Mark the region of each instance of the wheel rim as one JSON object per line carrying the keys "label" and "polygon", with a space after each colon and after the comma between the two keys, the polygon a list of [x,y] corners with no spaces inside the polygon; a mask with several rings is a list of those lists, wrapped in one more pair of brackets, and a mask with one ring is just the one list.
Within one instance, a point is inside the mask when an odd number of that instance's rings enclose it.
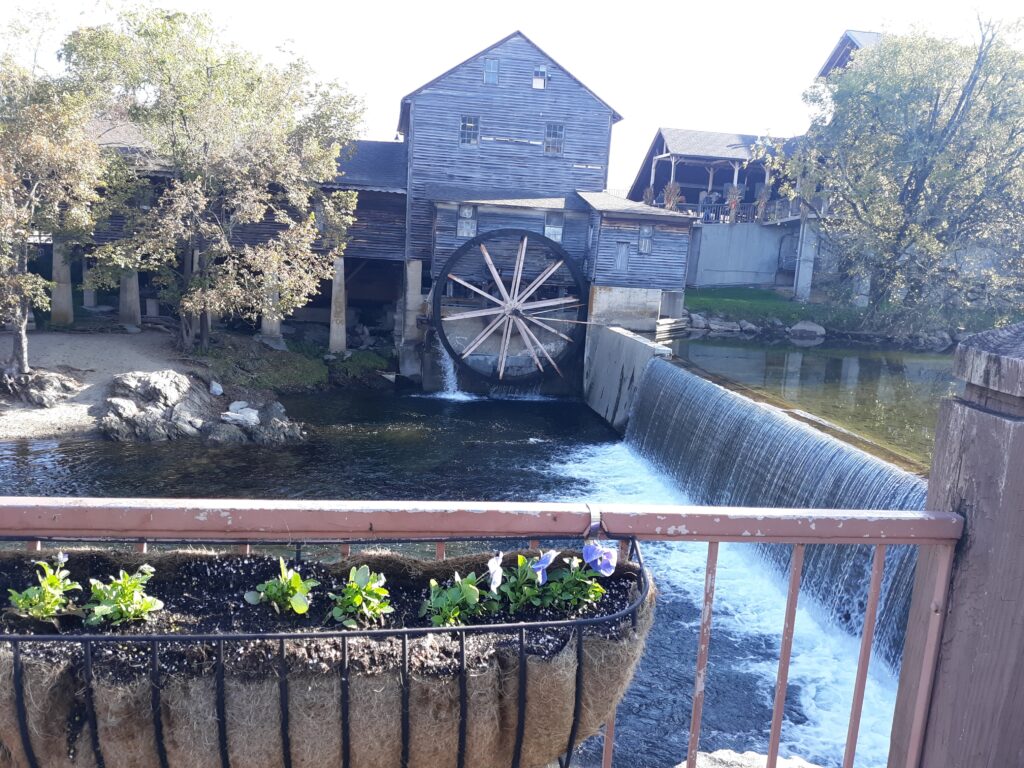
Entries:
{"label": "wheel rim", "polygon": [[566,363],[579,347],[585,325],[586,308],[584,280],[571,256],[557,243],[537,233],[519,229],[505,229],[485,233],[463,244],[445,263],[435,283],[433,309],[434,324],[443,346],[460,367],[492,382],[521,383],[538,380],[552,372],[564,377]]}

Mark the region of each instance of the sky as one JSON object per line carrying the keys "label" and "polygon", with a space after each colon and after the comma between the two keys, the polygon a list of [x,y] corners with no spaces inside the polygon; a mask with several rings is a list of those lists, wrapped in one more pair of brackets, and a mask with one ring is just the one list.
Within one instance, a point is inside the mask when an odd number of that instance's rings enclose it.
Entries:
{"label": "sky", "polygon": [[[162,0],[157,6],[208,13],[230,41],[277,61],[289,50],[306,58],[323,79],[338,79],[366,101],[362,139],[394,140],[401,97],[517,29],[524,33],[625,118],[614,127],[608,186],[613,190],[628,189],[659,126],[780,136],[797,135],[806,129],[810,115],[801,97],[845,29],[902,33],[913,29],[969,41],[977,34],[977,17],[1010,20],[1024,15],[1020,0],[978,0],[973,4],[948,0],[768,1],[729,0],[669,3],[546,0],[456,2],[391,0],[369,2],[306,0]],[[0,23],[18,15],[20,8],[54,7],[62,31],[112,17],[110,0],[39,0],[20,4],[6,0],[0,4]]]}

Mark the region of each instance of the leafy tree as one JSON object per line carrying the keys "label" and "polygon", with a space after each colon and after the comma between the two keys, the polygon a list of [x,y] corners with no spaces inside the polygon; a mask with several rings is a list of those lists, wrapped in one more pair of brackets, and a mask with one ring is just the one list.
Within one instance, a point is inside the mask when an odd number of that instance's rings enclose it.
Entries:
{"label": "leafy tree", "polygon": [[[207,346],[210,315],[232,314],[254,319],[261,315],[279,318],[304,305],[332,272],[355,206],[355,193],[325,191],[323,184],[336,178],[336,159],[353,138],[362,111],[357,100],[336,83],[316,83],[309,68],[299,59],[279,68],[222,42],[205,17],[162,10],[123,14],[118,24],[80,29],[69,37],[62,52],[70,70],[84,85],[111,93],[110,115],[138,126],[144,135],[150,164],[137,171],[153,180],[146,190],[125,195],[126,238],[97,249],[97,280],[111,284],[126,270],[151,271],[161,288],[163,300],[178,308],[182,342],[190,348],[198,338]],[[239,235],[256,224],[270,233],[261,242],[245,244]]]}
{"label": "leafy tree", "polygon": [[1009,313],[1020,310],[1024,290],[1024,128],[1024,52],[1007,43],[1007,30],[982,22],[979,41],[974,47],[921,35],[886,35],[875,47],[857,52],[849,66],[833,72],[804,95],[814,114],[810,129],[788,157],[765,152],[785,176],[791,193],[799,192],[819,216],[823,235],[837,261],[839,291],[848,295],[858,286],[870,285],[868,318],[884,309],[902,320],[924,323],[972,305]]}
{"label": "leafy tree", "polygon": [[[24,64],[20,56],[37,44],[24,30],[13,29],[0,43],[0,242],[0,323],[12,323],[15,329],[12,356],[0,367],[6,388],[10,388],[15,377],[29,373],[27,322],[31,308],[47,309],[49,305],[48,282],[28,269],[37,254],[41,239],[56,233],[91,229],[93,211],[106,164],[87,129],[91,106],[89,94],[69,78],[46,73],[34,63]],[[33,23],[46,23],[43,19],[33,17]]]}

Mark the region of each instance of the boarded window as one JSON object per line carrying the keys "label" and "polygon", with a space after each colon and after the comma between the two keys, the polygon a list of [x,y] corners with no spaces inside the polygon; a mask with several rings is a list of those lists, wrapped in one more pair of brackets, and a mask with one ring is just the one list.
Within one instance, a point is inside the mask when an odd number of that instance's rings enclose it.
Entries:
{"label": "boarded window", "polygon": [[564,224],[564,214],[559,212],[549,212],[545,214],[545,220],[544,235],[550,239],[560,243],[562,239]]}
{"label": "boarded window", "polygon": [[564,138],[564,124],[560,123],[547,123],[544,146],[544,150],[545,154],[561,154],[563,150]]}
{"label": "boarded window", "polygon": [[638,252],[641,254],[650,254],[652,251],[653,242],[654,226],[649,224],[641,224],[639,230],[639,235]]}
{"label": "boarded window", "polygon": [[493,85],[497,85],[499,82],[499,60],[496,58],[486,58],[484,61],[484,69],[483,80],[484,84]]}
{"label": "boarded window", "polygon": [[624,272],[628,270],[629,262],[629,255],[630,243],[626,242],[620,242],[616,243],[615,271]]}
{"label": "boarded window", "polygon": [[546,65],[537,65],[534,71],[532,85],[534,89],[545,89],[548,79],[548,73]]}
{"label": "boarded window", "polygon": [[471,238],[477,236],[477,210],[476,206],[470,205],[460,205],[458,210],[457,231],[457,236],[461,238]]}
{"label": "boarded window", "polygon": [[468,116],[464,115],[461,119],[460,134],[460,145],[479,145],[479,130],[480,122],[478,116]]}

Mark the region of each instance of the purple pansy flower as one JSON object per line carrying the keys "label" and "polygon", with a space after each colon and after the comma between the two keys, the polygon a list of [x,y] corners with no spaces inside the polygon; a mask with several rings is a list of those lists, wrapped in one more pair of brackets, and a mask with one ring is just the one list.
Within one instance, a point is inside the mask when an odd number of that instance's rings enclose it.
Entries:
{"label": "purple pansy flower", "polygon": [[553,563],[559,552],[554,550],[549,550],[543,554],[535,561],[530,566],[537,576],[538,584],[542,586],[547,582],[547,570]]}
{"label": "purple pansy flower", "polygon": [[502,581],[503,575],[503,571],[501,566],[503,557],[503,552],[498,552],[496,556],[490,559],[487,564],[488,571],[490,575],[490,591],[496,593]]}
{"label": "purple pansy flower", "polygon": [[68,555],[60,550],[55,557],[55,560],[57,564],[62,566],[68,562]]}
{"label": "purple pansy flower", "polygon": [[598,543],[587,543],[583,548],[583,557],[586,563],[595,571],[601,575],[607,577],[611,575],[615,570],[617,564],[618,548],[604,546]]}

